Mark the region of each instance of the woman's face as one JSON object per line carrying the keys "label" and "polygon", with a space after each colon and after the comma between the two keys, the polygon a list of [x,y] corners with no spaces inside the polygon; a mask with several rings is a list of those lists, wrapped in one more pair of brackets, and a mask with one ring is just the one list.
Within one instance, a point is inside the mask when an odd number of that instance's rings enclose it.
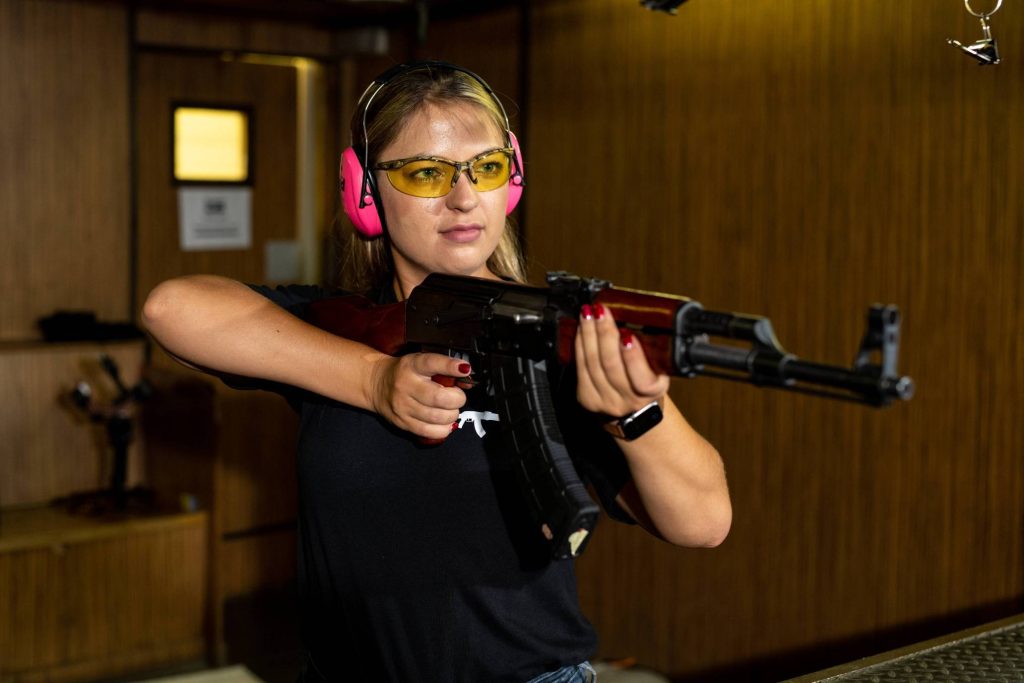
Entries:
{"label": "woman's face", "polygon": [[[397,275],[403,291],[406,295],[431,272],[486,277],[494,277],[487,267],[487,261],[496,248],[504,229],[508,190],[508,183],[492,191],[478,192],[466,172],[461,174],[456,184],[446,196],[432,198],[422,198],[401,193],[392,186],[383,170],[376,173]],[[380,162],[419,156],[435,156],[457,161],[468,160],[483,152],[506,145],[504,134],[489,120],[478,106],[461,103],[440,106],[428,104],[410,117],[395,140],[377,155]]]}

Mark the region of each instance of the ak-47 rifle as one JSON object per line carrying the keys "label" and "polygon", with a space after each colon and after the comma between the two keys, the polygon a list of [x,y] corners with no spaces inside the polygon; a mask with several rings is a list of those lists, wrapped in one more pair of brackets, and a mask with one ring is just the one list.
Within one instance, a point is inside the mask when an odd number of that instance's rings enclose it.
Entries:
{"label": "ak-47 rifle", "polygon": [[[638,336],[653,370],[679,377],[713,376],[775,388],[855,401],[878,407],[913,397],[913,380],[897,374],[900,316],[896,306],[872,306],[868,313],[867,331],[851,369],[800,360],[781,348],[768,318],[708,310],[692,299],[611,287],[610,282],[555,272],[547,274],[547,288],[471,277],[433,274],[414,290],[405,303],[378,306],[359,296],[344,296],[319,301],[310,306],[310,323],[340,336],[360,341],[392,355],[416,351],[431,351],[471,359],[476,381],[487,383],[495,397],[502,437],[517,459],[516,475],[536,526],[549,542],[553,559],[576,558],[583,550],[599,513],[576,472],[557,423],[549,375],[549,363],[565,365],[573,361],[574,342],[581,305],[599,303],[611,311],[618,326],[628,328]],[[713,344],[713,336],[744,344]],[[877,351],[879,362],[871,362]]]}

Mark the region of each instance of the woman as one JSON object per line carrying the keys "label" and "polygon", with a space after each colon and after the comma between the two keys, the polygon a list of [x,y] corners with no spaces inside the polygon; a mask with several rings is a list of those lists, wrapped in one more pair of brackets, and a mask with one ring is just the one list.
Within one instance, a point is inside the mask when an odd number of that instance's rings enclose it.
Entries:
{"label": "woman", "polygon": [[[460,413],[498,419],[484,390],[438,385],[432,376],[468,377],[473,370],[465,361],[427,352],[391,357],[310,326],[303,321],[306,303],[329,295],[316,287],[258,288],[211,276],[191,276],[164,282],[152,291],[142,312],[148,329],[170,353],[185,363],[217,373],[255,378],[287,396],[301,415],[299,442],[299,588],[307,663],[302,680],[499,681],[586,681],[596,635],[578,607],[572,562],[547,560],[518,504],[512,471],[488,450],[485,429],[458,428]],[[522,161],[500,102],[478,76],[453,65],[431,62],[396,67],[375,80],[362,96],[352,127],[354,148],[345,151],[342,172],[346,210],[359,231],[347,252],[349,278],[379,304],[402,300],[431,272],[522,280],[521,258],[506,219],[521,193]],[[576,341],[576,400],[594,423],[585,461],[578,463],[613,516],[634,521],[666,541],[685,546],[715,546],[727,535],[732,515],[723,467],[717,452],[687,424],[668,396],[669,378],[653,374],[636,339],[621,337],[609,311],[585,307]],[[665,415],[658,424],[629,439],[603,433],[600,422],[653,407]],[[445,441],[427,449],[414,436]]]}

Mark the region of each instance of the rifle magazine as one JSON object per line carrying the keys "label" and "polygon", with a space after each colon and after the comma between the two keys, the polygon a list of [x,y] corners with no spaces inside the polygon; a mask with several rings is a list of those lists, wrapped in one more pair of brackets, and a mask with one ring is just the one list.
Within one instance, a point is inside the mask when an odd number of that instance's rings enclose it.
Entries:
{"label": "rifle magazine", "polygon": [[549,541],[552,559],[569,559],[579,556],[585,548],[598,517],[599,508],[589,496],[572,462],[557,422],[546,362],[510,356],[492,356],[492,378],[497,408],[502,417],[502,437],[516,460],[516,478],[538,530]]}

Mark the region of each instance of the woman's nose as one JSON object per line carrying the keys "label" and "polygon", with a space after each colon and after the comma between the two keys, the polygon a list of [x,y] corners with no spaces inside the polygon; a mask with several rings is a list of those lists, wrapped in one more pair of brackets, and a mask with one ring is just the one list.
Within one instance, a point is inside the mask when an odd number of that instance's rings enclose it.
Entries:
{"label": "woman's nose", "polygon": [[454,186],[448,194],[446,204],[451,208],[464,211],[474,208],[479,202],[479,195],[469,174],[465,172],[460,174]]}

